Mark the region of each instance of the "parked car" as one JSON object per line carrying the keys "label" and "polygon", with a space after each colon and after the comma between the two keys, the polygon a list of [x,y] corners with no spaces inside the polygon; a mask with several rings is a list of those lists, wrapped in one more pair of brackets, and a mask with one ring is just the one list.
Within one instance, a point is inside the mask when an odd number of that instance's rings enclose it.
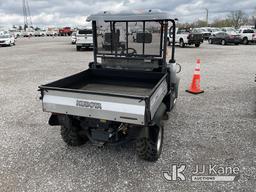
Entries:
{"label": "parked car", "polygon": [[10,29],[9,32],[12,36],[13,34],[16,39],[20,37],[21,37],[22,34],[21,31],[14,29]]}
{"label": "parked car", "polygon": [[77,40],[76,36],[76,32],[73,32],[71,36],[71,42],[72,44],[76,44],[76,40]]}
{"label": "parked car", "polygon": [[247,28],[241,28],[239,31],[240,36],[241,34],[242,39],[242,43],[245,45],[249,44],[250,42],[253,43],[251,42],[256,42],[256,38],[255,40],[256,35],[255,31],[253,29]]}
{"label": "parked car", "polygon": [[204,40],[208,40],[211,35],[211,31],[210,33],[207,29],[203,28],[194,28],[192,31],[192,32],[197,33],[202,33],[203,37]]}
{"label": "parked car", "polygon": [[0,45],[3,46],[10,46],[15,45],[16,40],[15,39],[14,35],[8,34],[0,34]]}
{"label": "parked car", "polygon": [[22,31],[21,35],[24,37],[30,37],[34,36],[35,32],[33,29],[28,29],[24,31]]}
{"label": "parked car", "polygon": [[209,44],[222,44],[220,45],[232,44],[239,45],[241,41],[241,36],[239,35],[229,35],[228,33],[224,32],[220,32],[216,33],[210,36],[209,41],[208,39]]}
{"label": "parked car", "polygon": [[225,27],[221,28],[222,31],[228,33],[230,35],[239,35],[236,29],[231,27]]}
{"label": "parked car", "polygon": [[[176,31],[176,40],[175,44],[179,44],[181,48],[182,47],[185,47],[187,45],[195,45],[195,47],[199,47],[202,42],[203,44],[203,34],[200,32],[196,31],[192,31],[189,29],[181,29],[177,28]],[[167,39],[168,39],[168,45],[171,45],[172,43],[172,28],[170,28]]]}
{"label": "parked car", "polygon": [[216,33],[221,32],[221,29],[216,27],[212,27],[210,28],[211,32],[211,36],[212,35]]}
{"label": "parked car", "polygon": [[58,29],[50,28],[49,27],[46,33],[47,36],[58,36],[59,32]]}
{"label": "parked car", "polygon": [[39,31],[35,31],[35,37],[43,37],[47,35],[46,32],[46,30],[37,30]]}
{"label": "parked car", "polygon": [[82,47],[83,48],[92,48],[93,46],[93,42],[92,29],[88,29],[90,28],[86,29],[78,30],[76,36],[76,45],[77,51],[80,51]]}

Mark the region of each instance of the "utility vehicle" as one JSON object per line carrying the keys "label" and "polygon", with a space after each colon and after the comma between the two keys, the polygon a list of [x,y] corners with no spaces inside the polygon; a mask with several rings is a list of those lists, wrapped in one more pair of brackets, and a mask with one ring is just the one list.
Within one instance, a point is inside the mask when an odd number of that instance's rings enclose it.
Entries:
{"label": "utility vehicle", "polygon": [[[174,106],[178,93],[179,78],[176,76],[175,47],[167,47],[167,39],[168,29],[171,25],[175,32],[175,20],[170,17],[167,13],[150,11],[138,14],[130,13],[114,14],[106,13],[91,15],[87,20],[92,22],[94,57],[94,61],[89,64],[89,69],[79,73],[40,87],[43,111],[52,113],[48,123],[53,126],[61,126],[61,134],[63,139],[68,145],[75,146],[81,145],[88,141],[96,145],[101,146],[108,144],[121,144],[128,141],[136,140],[136,148],[139,157],[145,160],[152,161],[156,161],[162,152],[164,130],[162,120],[167,118],[169,113]],[[144,32],[137,33],[136,42],[133,41],[132,34],[128,32],[139,26],[142,28]],[[103,41],[109,41],[110,47],[105,47]],[[171,55],[170,61],[167,63],[167,55]],[[175,43],[175,33],[172,37]]]}

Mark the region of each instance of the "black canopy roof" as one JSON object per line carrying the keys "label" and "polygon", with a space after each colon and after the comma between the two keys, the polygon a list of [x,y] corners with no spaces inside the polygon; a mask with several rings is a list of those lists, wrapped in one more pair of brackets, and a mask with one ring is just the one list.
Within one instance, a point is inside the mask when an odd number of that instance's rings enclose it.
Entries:
{"label": "black canopy roof", "polygon": [[105,12],[91,15],[87,18],[87,21],[106,21],[104,22],[113,21],[156,21],[167,20],[172,21],[175,19],[169,13],[165,12],[158,11],[154,11],[148,10],[150,11],[142,12],[137,12],[116,13],[114,14],[109,12]]}

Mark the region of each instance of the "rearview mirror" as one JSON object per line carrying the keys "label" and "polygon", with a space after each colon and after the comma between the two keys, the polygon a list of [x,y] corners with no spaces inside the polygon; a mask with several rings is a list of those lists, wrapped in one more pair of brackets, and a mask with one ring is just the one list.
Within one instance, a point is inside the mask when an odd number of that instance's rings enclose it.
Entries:
{"label": "rearview mirror", "polygon": [[136,42],[139,43],[152,43],[152,34],[150,33],[144,32],[146,33],[141,32],[137,32],[139,33],[136,33]]}

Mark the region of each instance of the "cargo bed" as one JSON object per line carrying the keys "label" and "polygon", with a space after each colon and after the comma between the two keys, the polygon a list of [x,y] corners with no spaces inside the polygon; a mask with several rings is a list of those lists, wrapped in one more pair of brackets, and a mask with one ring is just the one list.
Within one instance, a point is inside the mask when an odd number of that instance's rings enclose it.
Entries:
{"label": "cargo bed", "polygon": [[153,116],[167,91],[166,75],[164,73],[139,71],[131,71],[107,69],[89,69],[82,72],[40,87],[43,97],[43,107],[44,111],[66,114],[117,121],[138,124],[145,124],[145,118],[146,108],[150,108],[150,116]]}

